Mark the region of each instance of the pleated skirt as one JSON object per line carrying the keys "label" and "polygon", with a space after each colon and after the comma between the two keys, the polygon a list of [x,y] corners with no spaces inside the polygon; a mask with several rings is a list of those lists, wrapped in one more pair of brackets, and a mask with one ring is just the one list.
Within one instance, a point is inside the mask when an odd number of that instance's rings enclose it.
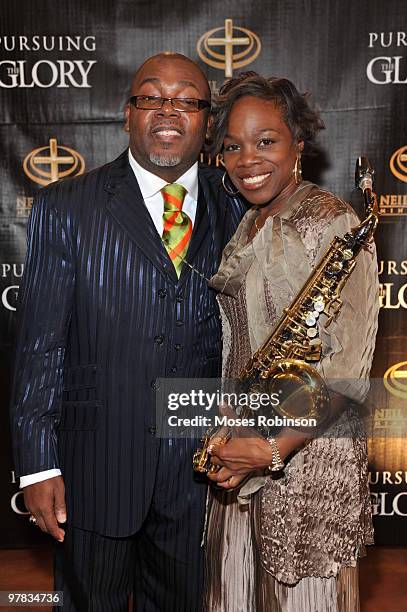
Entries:
{"label": "pleated skirt", "polygon": [[237,496],[233,493],[216,493],[211,495],[205,540],[206,560],[205,612],[359,612],[360,608],[359,598],[358,567],[343,567],[335,577],[304,577],[293,585],[282,584],[263,568],[256,540],[256,504],[252,503],[243,509],[237,503]]}

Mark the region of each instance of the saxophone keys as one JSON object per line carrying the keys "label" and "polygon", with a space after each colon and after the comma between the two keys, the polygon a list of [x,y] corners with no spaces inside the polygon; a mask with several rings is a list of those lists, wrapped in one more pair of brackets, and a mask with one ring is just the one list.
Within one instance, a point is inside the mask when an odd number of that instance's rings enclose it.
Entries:
{"label": "saxophone keys", "polygon": [[345,260],[349,260],[352,259],[353,255],[353,251],[350,249],[345,249],[342,251],[342,255]]}
{"label": "saxophone keys", "polygon": [[337,275],[342,270],[343,266],[343,262],[336,260],[338,261],[333,261],[330,265],[326,270],[326,275],[330,278]]}
{"label": "saxophone keys", "polygon": [[309,348],[305,356],[306,361],[311,362],[317,362],[321,359],[322,345],[321,339],[317,337],[309,340]]}
{"label": "saxophone keys", "polygon": [[329,294],[329,292],[331,288],[336,282],[336,280],[331,277],[336,275],[332,273],[330,274],[328,269],[327,268],[324,278],[322,279],[322,283],[324,287],[322,291],[325,295]]}
{"label": "saxophone keys", "polygon": [[342,306],[343,302],[338,296],[337,298],[335,298],[331,304],[331,311],[334,315],[338,314]]}
{"label": "saxophone keys", "polygon": [[325,302],[322,296],[318,296],[318,297],[315,301],[313,307],[314,305],[314,310],[318,313],[320,313],[324,311],[325,306]]}
{"label": "saxophone keys", "polygon": [[310,338],[315,338],[317,335],[317,329],[314,327],[310,327],[307,331],[307,336]]}
{"label": "saxophone keys", "polygon": [[283,341],[284,342],[290,340],[292,334],[290,330],[287,328],[283,330],[281,334],[281,338]]}
{"label": "saxophone keys", "polygon": [[[313,313],[314,312],[306,312],[304,317],[306,325],[310,327],[314,327],[316,323],[316,318]],[[319,315],[317,312],[317,316],[319,316]]]}

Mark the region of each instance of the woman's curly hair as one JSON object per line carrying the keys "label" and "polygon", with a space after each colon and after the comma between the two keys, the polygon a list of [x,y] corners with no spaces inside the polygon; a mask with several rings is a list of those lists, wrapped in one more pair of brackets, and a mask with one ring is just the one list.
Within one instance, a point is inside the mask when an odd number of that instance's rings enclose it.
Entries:
{"label": "woman's curly hair", "polygon": [[312,155],[316,149],[316,134],[325,127],[318,111],[309,104],[309,93],[300,94],[292,82],[286,78],[270,77],[266,78],[255,72],[251,71],[242,73],[224,83],[213,103],[211,114],[212,118],[209,133],[209,152],[214,155],[222,151],[224,139],[231,110],[235,102],[243,96],[250,96],[274,102],[282,111],[287,125],[295,139],[304,141],[304,155]]}

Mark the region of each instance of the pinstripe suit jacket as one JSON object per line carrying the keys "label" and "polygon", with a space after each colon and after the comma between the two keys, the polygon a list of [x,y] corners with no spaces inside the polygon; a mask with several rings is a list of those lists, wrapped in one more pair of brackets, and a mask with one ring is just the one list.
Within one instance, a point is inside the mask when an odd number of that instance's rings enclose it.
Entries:
{"label": "pinstripe suit jacket", "polygon": [[[138,184],[130,167],[126,151],[116,160],[83,176],[59,182],[41,190],[34,203],[28,230],[28,249],[18,308],[19,319],[12,407],[12,424],[17,475],[23,475],[57,467],[61,468],[65,480],[68,515],[73,525],[108,535],[123,536],[136,532],[146,515],[152,497],[159,445],[154,433],[156,380],[160,377],[212,377],[219,373],[220,345],[219,319],[214,293],[203,279],[184,265],[179,280],[142,199]],[[208,277],[216,271],[223,248],[233,234],[244,211],[244,205],[237,200],[228,198],[221,187],[218,172],[208,167],[199,170],[199,194],[197,216],[187,258],[199,270]]]}

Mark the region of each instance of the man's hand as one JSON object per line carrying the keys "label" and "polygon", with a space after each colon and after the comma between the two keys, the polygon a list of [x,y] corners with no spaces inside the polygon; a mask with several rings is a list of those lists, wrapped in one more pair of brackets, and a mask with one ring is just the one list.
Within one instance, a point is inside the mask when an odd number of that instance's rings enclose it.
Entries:
{"label": "man's hand", "polygon": [[59,527],[58,523],[66,523],[66,517],[65,492],[64,482],[62,476],[57,476],[28,486],[23,489],[24,493],[24,501],[27,508],[35,518],[38,526],[45,532],[51,535],[59,542],[63,542],[65,534],[64,530]]}

